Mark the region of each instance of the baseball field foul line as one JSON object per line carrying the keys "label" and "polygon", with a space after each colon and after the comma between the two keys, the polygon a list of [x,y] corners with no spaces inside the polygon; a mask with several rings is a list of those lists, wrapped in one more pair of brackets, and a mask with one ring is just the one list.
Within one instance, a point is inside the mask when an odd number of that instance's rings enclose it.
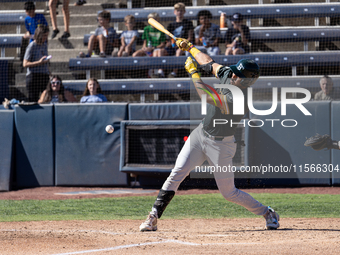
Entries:
{"label": "baseball field foul line", "polygon": [[176,243],[181,244],[194,246],[209,245],[236,245],[255,244],[259,244],[257,243],[216,243],[200,244],[188,242],[185,242],[177,240],[163,240],[165,241],[152,242],[142,243],[126,245],[119,246],[107,248],[91,250],[81,251],[64,253],[52,254],[55,255],[65,255],[80,254],[93,252],[110,251],[115,250],[128,248],[142,246],[158,244],[163,243]]}

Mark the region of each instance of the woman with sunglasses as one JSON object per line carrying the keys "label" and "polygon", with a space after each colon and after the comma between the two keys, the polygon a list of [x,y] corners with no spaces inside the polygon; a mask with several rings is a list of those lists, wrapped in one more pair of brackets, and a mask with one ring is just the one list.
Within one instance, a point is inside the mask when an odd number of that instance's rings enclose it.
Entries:
{"label": "woman with sunglasses", "polygon": [[45,90],[43,91],[39,100],[38,99],[38,103],[54,103],[77,102],[77,101],[73,94],[69,91],[65,89],[63,85],[60,77],[56,75],[53,75],[51,79]]}
{"label": "woman with sunglasses", "polygon": [[45,25],[41,25],[36,28],[34,35],[34,40],[29,45],[26,50],[23,63],[23,67],[27,68],[26,81],[26,85],[28,96],[28,102],[35,102],[39,99],[39,95],[45,88],[49,80],[49,70],[48,63],[49,61],[47,57],[48,53],[47,40],[49,32],[49,27]]}
{"label": "woman with sunglasses", "polygon": [[96,80],[98,79],[90,78],[87,83],[86,86],[85,90],[82,97],[80,101],[80,103],[94,103],[107,102],[107,98],[102,94],[102,91],[98,81]]}

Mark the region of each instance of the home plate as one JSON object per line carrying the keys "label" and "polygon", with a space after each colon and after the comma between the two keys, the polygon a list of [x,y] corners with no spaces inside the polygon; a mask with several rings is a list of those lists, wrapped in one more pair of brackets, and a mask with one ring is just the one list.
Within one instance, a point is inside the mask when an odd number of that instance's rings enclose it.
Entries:
{"label": "home plate", "polygon": [[127,189],[117,190],[119,189],[115,190],[97,190],[81,191],[71,192],[55,193],[55,195],[90,195],[107,194],[140,194],[153,193],[156,191],[152,190],[143,190]]}

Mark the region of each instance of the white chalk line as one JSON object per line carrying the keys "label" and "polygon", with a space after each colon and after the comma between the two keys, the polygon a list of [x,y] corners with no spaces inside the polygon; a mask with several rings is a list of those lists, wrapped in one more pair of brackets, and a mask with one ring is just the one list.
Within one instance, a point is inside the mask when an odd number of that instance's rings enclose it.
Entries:
{"label": "white chalk line", "polygon": [[52,255],[67,255],[80,254],[94,252],[110,251],[134,247],[138,247],[142,246],[158,244],[165,243],[175,243],[184,245],[197,246],[219,245],[242,245],[249,244],[247,245],[254,244],[259,244],[257,243],[213,243],[201,244],[176,240],[172,240],[171,239],[162,241],[155,242],[151,242],[134,244],[117,246],[108,248],[90,250],[73,252],[54,254]]}
{"label": "white chalk line", "polygon": [[[170,239],[165,239],[162,241],[150,242],[133,244],[127,245],[123,245],[112,247],[99,249],[79,251],[73,252],[53,254],[54,255],[64,255],[81,254],[94,252],[109,251],[142,246],[158,244],[163,243],[175,243],[184,245],[197,246],[221,245],[247,245],[260,244],[258,243],[209,243],[201,244]],[[0,229],[0,232],[49,232],[64,233],[65,231],[76,232],[82,232],[101,233],[115,235],[139,234],[139,232],[121,233],[111,232],[107,231],[89,230],[34,230],[30,230],[24,229],[26,230],[8,229]],[[231,236],[229,235],[215,235],[199,235],[202,236]],[[157,232],[160,233],[170,233],[168,232]],[[158,237],[149,237],[150,238],[160,238]],[[150,234],[154,234],[152,231]]]}

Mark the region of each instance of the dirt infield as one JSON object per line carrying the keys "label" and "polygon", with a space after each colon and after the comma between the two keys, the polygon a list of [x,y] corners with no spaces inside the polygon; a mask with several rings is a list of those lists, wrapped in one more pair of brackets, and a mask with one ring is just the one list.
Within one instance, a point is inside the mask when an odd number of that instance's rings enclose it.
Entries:
{"label": "dirt infield", "polygon": [[[281,228],[274,231],[264,231],[264,221],[262,217],[248,219],[196,219],[174,220],[159,220],[158,226],[159,230],[155,232],[146,232],[142,233],[137,230],[141,222],[140,220],[86,221],[60,221],[28,222],[0,222],[0,254],[86,254],[206,254],[339,254],[340,248],[340,219],[298,219],[284,218],[280,220]],[[135,194],[65,195],[55,195],[55,193],[90,190],[116,190],[104,188],[71,188],[51,187],[22,190],[0,193],[0,199],[63,199],[105,196],[111,197],[134,195]],[[246,192],[261,193],[265,192],[288,193],[340,194],[340,188],[324,188],[277,189],[247,189]],[[218,190],[182,190],[177,194],[214,193]],[[157,191],[146,194],[155,196]]]}

